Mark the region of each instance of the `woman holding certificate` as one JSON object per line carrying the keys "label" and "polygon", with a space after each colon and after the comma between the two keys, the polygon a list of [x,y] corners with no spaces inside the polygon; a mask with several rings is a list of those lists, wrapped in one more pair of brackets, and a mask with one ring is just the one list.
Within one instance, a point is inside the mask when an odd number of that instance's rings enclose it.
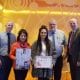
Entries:
{"label": "woman holding certificate", "polygon": [[25,29],[21,29],[19,32],[17,39],[17,42],[16,42],[12,45],[10,53],[10,57],[13,61],[13,65],[15,77],[15,80],[25,80],[28,70],[30,66],[31,52],[30,46],[27,41],[28,35],[28,34]]}
{"label": "woman holding certificate", "polygon": [[48,80],[51,78],[49,77],[53,77],[52,76],[53,70],[52,72],[53,62],[52,64],[53,60],[52,59],[54,58],[52,58],[55,53],[54,54],[54,49],[52,48],[54,48],[48,38],[48,31],[45,25],[42,25],[40,29],[39,30],[38,38],[37,41],[34,42],[32,46],[31,52],[32,60],[32,75],[33,77],[37,77],[38,79],[39,80]]}

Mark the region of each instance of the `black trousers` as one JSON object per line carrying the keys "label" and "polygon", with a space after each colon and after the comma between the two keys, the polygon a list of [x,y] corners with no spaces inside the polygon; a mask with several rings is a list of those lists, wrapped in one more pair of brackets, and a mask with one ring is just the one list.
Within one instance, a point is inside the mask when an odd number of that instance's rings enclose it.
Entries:
{"label": "black trousers", "polygon": [[80,80],[80,66],[76,68],[76,80]]}
{"label": "black trousers", "polygon": [[55,65],[53,71],[54,69],[54,80],[60,80],[61,79],[61,75],[63,64],[63,57],[61,56],[57,58]]}
{"label": "black trousers", "polygon": [[15,80],[25,80],[28,70],[15,70],[14,68]]}
{"label": "black trousers", "polygon": [[39,76],[38,80],[49,80],[49,78],[40,78]]}
{"label": "black trousers", "polygon": [[5,80],[4,68],[4,64],[2,56],[0,56],[0,59],[2,64],[0,66],[0,80]]}
{"label": "black trousers", "polygon": [[11,70],[12,64],[12,60],[7,56],[1,56],[2,60],[2,68],[1,66],[2,73],[4,76],[3,75],[4,78],[2,79],[8,80],[9,75]]}
{"label": "black trousers", "polygon": [[72,56],[70,54],[68,57],[68,60],[70,67],[71,79],[72,80],[76,80],[76,63],[75,65],[72,59]]}

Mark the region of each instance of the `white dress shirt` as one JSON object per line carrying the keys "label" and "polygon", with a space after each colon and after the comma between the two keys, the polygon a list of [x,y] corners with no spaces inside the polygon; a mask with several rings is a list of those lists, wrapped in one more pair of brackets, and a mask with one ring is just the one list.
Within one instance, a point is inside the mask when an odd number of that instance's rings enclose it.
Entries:
{"label": "white dress shirt", "polygon": [[44,42],[44,41],[41,42],[42,46],[42,49],[41,56],[46,56],[46,46]]}

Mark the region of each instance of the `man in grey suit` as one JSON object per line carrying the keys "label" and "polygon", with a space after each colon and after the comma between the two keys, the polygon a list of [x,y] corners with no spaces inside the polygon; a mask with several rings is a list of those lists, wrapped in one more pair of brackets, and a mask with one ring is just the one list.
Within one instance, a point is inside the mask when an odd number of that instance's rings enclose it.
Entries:
{"label": "man in grey suit", "polygon": [[69,34],[68,46],[67,53],[68,57],[68,61],[70,65],[70,69],[71,75],[72,80],[80,80],[80,76],[79,78],[80,74],[80,29],[78,25],[77,19],[73,18],[71,19],[70,19],[69,23],[72,30],[71,31]]}
{"label": "man in grey suit", "polygon": [[11,58],[10,60],[9,56],[11,45],[12,44],[16,41],[16,39],[15,35],[11,33],[12,29],[13,29],[14,23],[12,22],[8,22],[6,25],[6,32],[0,33],[0,68],[1,66],[0,71],[0,80],[8,80],[9,74],[11,69],[12,63]]}

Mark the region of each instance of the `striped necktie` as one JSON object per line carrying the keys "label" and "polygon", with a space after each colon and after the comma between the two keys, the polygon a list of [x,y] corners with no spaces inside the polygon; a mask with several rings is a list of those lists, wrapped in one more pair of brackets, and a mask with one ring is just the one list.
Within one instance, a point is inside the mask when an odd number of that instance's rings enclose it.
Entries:
{"label": "striped necktie", "polygon": [[74,38],[74,32],[72,32],[71,35],[69,43],[69,50],[71,48]]}

